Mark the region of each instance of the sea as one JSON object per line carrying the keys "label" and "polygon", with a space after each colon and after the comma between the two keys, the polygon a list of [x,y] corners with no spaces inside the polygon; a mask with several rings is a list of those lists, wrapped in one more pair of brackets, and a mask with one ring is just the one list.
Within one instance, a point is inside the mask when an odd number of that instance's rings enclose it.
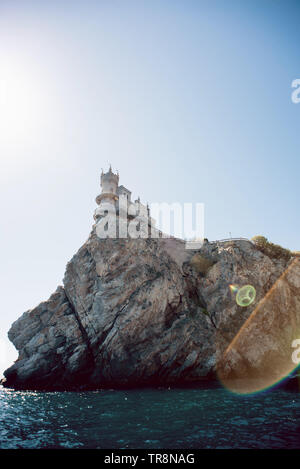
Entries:
{"label": "sea", "polygon": [[0,449],[31,448],[66,448],[143,449],[198,449],[211,448],[215,449],[248,448],[300,448],[300,401],[298,393],[278,389],[245,396],[234,394],[222,387],[209,389],[189,388],[122,390],[101,390],[93,392],[25,392],[10,390],[0,387]]}

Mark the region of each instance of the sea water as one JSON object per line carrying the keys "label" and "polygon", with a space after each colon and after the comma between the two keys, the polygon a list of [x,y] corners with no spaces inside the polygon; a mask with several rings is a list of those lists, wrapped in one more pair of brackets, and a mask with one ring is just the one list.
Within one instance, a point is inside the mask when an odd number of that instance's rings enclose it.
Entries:
{"label": "sea water", "polygon": [[210,389],[154,389],[132,390],[107,390],[77,393],[65,392],[46,393],[40,392],[17,392],[0,387],[0,448],[104,448],[109,449],[134,448],[188,448],[300,448],[300,395],[279,389],[254,395],[244,396],[235,395],[222,388]]}

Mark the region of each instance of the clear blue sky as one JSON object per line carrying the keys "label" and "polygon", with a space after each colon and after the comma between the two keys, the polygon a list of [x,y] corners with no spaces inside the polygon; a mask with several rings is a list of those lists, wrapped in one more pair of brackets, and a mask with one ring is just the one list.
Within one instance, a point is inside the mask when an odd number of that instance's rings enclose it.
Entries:
{"label": "clear blue sky", "polygon": [[299,24],[300,2],[267,0],[251,1],[134,0],[30,1],[0,0],[0,191],[1,225],[0,238],[1,260],[0,372],[15,358],[12,345],[4,357],[6,335],[12,321],[50,295],[62,280],[66,263],[86,239],[92,225],[101,168],[111,164],[120,171],[120,181],[145,202],[205,202],[205,235],[210,239],[238,236],[251,237],[256,234],[263,234],[276,243],[299,251],[299,176],[300,170],[299,147],[300,106],[291,102],[291,82],[300,76],[300,31]]}

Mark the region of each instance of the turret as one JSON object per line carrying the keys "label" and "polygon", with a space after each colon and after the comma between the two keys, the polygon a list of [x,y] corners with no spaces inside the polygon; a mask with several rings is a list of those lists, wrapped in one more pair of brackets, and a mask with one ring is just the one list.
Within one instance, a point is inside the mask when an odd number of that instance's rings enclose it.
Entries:
{"label": "turret", "polygon": [[119,179],[119,175],[117,172],[116,174],[112,172],[112,169],[110,165],[108,173],[104,173],[102,169],[101,178],[101,186],[102,190],[101,194],[97,196],[96,201],[97,204],[99,205],[101,201],[105,200],[109,201],[114,202],[118,200],[117,190],[118,188]]}

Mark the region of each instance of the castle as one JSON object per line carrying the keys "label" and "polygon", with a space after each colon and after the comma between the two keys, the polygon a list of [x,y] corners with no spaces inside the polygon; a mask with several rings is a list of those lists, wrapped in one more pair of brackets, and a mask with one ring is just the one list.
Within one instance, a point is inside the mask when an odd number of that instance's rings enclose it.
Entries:
{"label": "castle", "polygon": [[146,237],[150,234],[155,237],[161,237],[162,235],[160,231],[155,228],[156,221],[150,216],[150,209],[148,204],[146,205],[142,204],[139,197],[133,202],[131,199],[131,191],[124,186],[119,184],[119,174],[113,172],[110,165],[108,172],[104,173],[102,169],[101,178],[101,193],[96,198],[96,202],[98,206],[94,214],[94,219],[97,223],[100,219],[104,217],[103,210],[116,214],[119,218],[124,219],[131,220],[135,219],[137,224],[137,231],[141,230],[140,237]]}

